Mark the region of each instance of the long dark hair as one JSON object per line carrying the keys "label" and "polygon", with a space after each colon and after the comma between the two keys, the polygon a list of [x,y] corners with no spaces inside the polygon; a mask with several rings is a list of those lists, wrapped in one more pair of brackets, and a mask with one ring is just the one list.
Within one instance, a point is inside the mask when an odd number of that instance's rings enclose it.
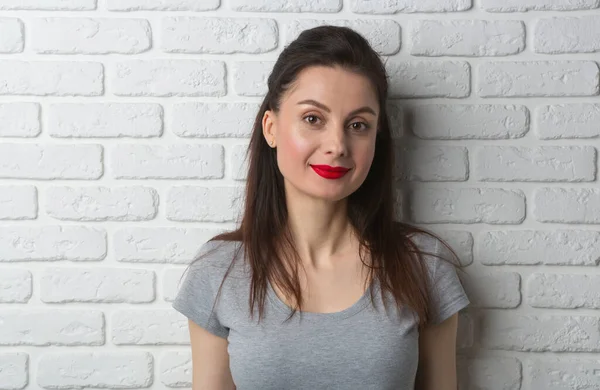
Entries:
{"label": "long dark hair", "polygon": [[[364,183],[348,197],[348,218],[359,239],[361,260],[368,268],[368,283],[375,279],[379,281],[381,294],[391,293],[398,307],[408,305],[419,318],[419,328],[428,323],[432,315],[430,310],[429,281],[421,253],[409,237],[412,233],[424,233],[434,237],[444,244],[457,259],[456,253],[439,237],[426,230],[395,220],[396,208],[394,198],[394,149],[387,109],[388,78],[383,62],[364,37],[350,28],[327,25],[305,30],[281,52],[268,79],[268,91],[256,116],[246,155],[249,159],[245,187],[245,202],[239,227],[235,230],[216,235],[210,241],[241,242],[223,279],[222,286],[243,246],[243,260],[249,264],[251,271],[249,302],[251,317],[258,302],[259,323],[264,314],[264,305],[269,281],[280,287],[286,296],[292,297],[296,305],[289,318],[302,308],[302,297],[298,274],[287,270],[281,254],[299,263],[299,257],[288,227],[283,177],[278,168],[275,149],[269,146],[263,136],[262,119],[267,110],[278,112],[283,94],[296,79],[300,71],[310,66],[338,66],[367,77],[375,89],[380,108],[374,159]],[[364,253],[369,253],[372,264],[364,263]],[[202,260],[209,252],[193,261]],[[371,303],[375,297],[371,289]]]}

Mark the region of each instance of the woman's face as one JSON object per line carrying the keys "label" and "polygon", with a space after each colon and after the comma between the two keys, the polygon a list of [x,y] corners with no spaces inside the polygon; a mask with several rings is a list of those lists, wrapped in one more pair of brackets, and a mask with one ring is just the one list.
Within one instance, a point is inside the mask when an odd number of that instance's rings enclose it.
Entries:
{"label": "woman's face", "polygon": [[[313,66],[303,70],[292,87],[284,93],[278,114],[268,110],[263,117],[263,131],[267,142],[274,141],[273,145],[276,149],[278,166],[285,180],[286,194],[301,193],[316,198],[332,201],[343,199],[358,189],[364,181],[370,169],[374,156],[379,107],[375,91],[369,80],[365,77],[338,67]],[[348,172],[340,177],[319,169],[318,165],[349,168]]]}

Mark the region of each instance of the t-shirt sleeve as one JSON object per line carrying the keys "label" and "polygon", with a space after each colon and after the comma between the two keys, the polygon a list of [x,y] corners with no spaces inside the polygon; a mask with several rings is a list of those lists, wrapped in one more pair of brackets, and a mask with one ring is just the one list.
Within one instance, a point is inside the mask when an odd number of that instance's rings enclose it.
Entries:
{"label": "t-shirt sleeve", "polygon": [[454,264],[451,263],[444,259],[452,259],[453,257],[450,251],[438,239],[435,253],[443,258],[433,257],[431,274],[432,280],[432,311],[431,324],[437,324],[441,323],[463,308],[467,307],[470,303],[465,291],[461,284]]}
{"label": "t-shirt sleeve", "polygon": [[221,280],[219,278],[221,274],[218,267],[211,265],[208,258],[203,258],[194,262],[186,271],[185,276],[180,286],[177,294],[172,304],[173,308],[203,328],[213,334],[226,339],[229,333],[229,328],[222,325],[218,318],[217,304],[211,315],[211,312]]}

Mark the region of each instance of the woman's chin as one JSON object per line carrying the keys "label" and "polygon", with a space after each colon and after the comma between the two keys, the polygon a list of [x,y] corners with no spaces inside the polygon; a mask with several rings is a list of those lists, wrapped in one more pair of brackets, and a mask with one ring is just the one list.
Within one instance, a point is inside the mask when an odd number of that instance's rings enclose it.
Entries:
{"label": "woman's chin", "polygon": [[336,191],[314,191],[311,195],[315,198],[323,200],[332,202],[336,202],[344,199],[350,195],[353,191],[343,190],[341,189]]}

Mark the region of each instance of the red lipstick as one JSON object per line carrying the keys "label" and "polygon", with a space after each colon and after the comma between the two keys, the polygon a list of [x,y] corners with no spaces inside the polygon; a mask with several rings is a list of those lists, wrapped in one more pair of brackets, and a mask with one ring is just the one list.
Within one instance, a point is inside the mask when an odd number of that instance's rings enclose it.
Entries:
{"label": "red lipstick", "polygon": [[335,167],[327,165],[311,165],[312,169],[319,175],[327,179],[337,179],[342,177],[351,169],[343,167]]}

